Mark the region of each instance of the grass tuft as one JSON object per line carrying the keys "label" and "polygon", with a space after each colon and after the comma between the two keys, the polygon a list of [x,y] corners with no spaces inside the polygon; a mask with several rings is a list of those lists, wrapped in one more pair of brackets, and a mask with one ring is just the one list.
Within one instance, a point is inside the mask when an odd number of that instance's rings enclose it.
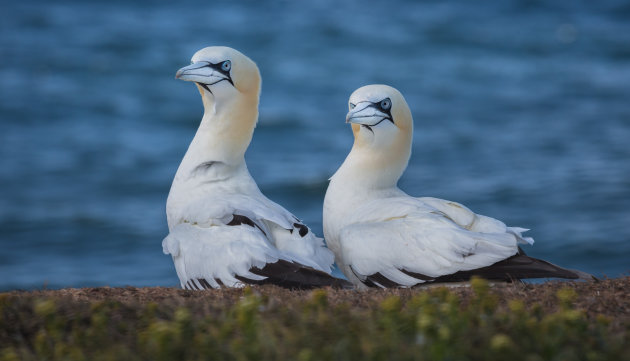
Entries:
{"label": "grass tuft", "polygon": [[[379,290],[364,292],[323,289],[311,291],[284,291],[271,286],[201,292],[162,289],[159,293],[149,289],[94,289],[85,293],[79,290],[71,296],[61,291],[0,293],[0,361],[25,360],[192,360],[230,359],[235,360],[442,360],[617,360],[630,359],[630,334],[628,297],[622,298],[629,283],[628,279],[603,281],[598,284],[577,283],[492,287],[483,279],[473,279],[470,288],[450,289]],[[598,299],[599,291],[611,291],[615,297],[606,302]],[[154,296],[141,299],[146,292]]]}

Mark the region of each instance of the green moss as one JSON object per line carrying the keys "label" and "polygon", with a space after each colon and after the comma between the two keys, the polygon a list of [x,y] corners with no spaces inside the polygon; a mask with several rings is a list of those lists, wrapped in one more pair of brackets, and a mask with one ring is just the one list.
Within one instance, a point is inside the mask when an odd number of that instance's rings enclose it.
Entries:
{"label": "green moss", "polygon": [[[574,306],[579,294],[567,287],[555,293],[555,307],[543,309],[539,304],[527,304],[518,299],[501,300],[484,281],[476,278],[472,282],[473,294],[465,300],[455,292],[442,288],[418,291],[408,297],[391,294],[360,308],[343,302],[334,302],[329,290],[315,290],[302,299],[279,299],[262,294],[252,288],[244,290],[236,302],[224,304],[221,308],[212,308],[211,299],[200,304],[168,303],[127,304],[109,301],[86,303],[44,298],[0,298],[0,360],[256,360],[506,360],[615,360],[630,359],[628,327],[620,331],[612,328],[613,320],[604,314],[589,318],[585,311]],[[366,297],[363,293],[356,292],[352,297]]]}

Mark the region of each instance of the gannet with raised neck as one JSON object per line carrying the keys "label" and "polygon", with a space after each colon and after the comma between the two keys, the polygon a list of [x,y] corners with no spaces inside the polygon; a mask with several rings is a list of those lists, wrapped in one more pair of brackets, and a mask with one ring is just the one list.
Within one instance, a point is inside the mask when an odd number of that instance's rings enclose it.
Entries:
{"label": "gannet with raised neck", "polygon": [[411,153],[413,130],[412,114],[400,91],[385,85],[369,85],[358,89],[350,96],[346,122],[351,123],[354,139],[352,149],[341,166],[331,178],[325,197],[323,212],[324,235],[328,246],[335,254],[337,264],[349,280],[359,288],[376,287],[410,287],[427,283],[464,281],[475,275],[494,280],[554,277],[576,279],[593,277],[582,272],[562,268],[547,262],[526,256],[518,244],[533,244],[533,239],[522,235],[527,229],[507,226],[501,221],[475,213],[459,203],[428,197],[414,198],[399,189],[397,183],[407,166]]}
{"label": "gannet with raised neck", "polygon": [[248,171],[244,157],[257,122],[261,78],[256,64],[242,53],[227,47],[207,47],[196,52],[192,58],[192,64],[177,71],[175,78],[196,83],[204,104],[204,114],[199,127],[175,175],[168,198],[166,208],[169,234],[162,242],[164,254],[171,254],[182,287],[188,289],[205,289],[222,287],[239,287],[245,284],[264,284],[269,283],[291,288],[308,288],[322,286],[346,286],[345,281],[329,276],[335,256],[325,247],[322,239],[315,236],[308,227],[292,214],[263,195]]}

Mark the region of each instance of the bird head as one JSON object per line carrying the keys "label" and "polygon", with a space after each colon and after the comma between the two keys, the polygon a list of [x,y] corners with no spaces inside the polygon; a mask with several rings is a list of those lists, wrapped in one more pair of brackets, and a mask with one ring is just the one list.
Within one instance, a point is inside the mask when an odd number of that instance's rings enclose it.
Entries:
{"label": "bird head", "polygon": [[409,140],[413,132],[413,121],[410,109],[401,93],[396,89],[386,85],[368,85],[358,89],[352,93],[349,99],[349,111],[346,117],[346,122],[351,123],[355,139],[355,143],[361,146],[383,151],[389,151],[400,146],[400,140]]}
{"label": "bird head", "polygon": [[258,68],[254,62],[242,53],[232,48],[220,46],[213,46],[204,48],[196,52],[191,59],[191,64],[178,70],[175,77],[180,80],[196,82],[205,103],[208,99],[215,104],[233,101],[240,94],[258,98],[260,92],[261,78]]}
{"label": "bird head", "polygon": [[372,187],[382,188],[395,185],[406,168],[410,157],[413,132],[413,121],[410,109],[402,95],[398,90],[386,85],[369,85],[360,88],[353,92],[349,99],[349,111],[346,117],[346,122],[351,124],[355,140],[351,153],[347,160],[348,164],[354,172],[359,172],[355,178]]}
{"label": "bird head", "polygon": [[239,164],[244,161],[244,154],[251,140],[258,117],[258,109],[261,81],[259,70],[253,61],[238,51],[228,47],[213,46],[201,49],[193,55],[191,64],[178,70],[176,74],[177,79],[194,82],[201,93],[204,107],[204,114],[197,134],[201,137],[197,144],[203,149],[198,152],[206,157],[212,157],[212,161],[218,161],[228,164]]}

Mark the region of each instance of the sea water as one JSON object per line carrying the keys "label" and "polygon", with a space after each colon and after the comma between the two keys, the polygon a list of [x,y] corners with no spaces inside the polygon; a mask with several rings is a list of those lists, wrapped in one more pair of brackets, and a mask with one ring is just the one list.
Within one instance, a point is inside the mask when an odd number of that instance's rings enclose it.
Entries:
{"label": "sea water", "polygon": [[536,244],[526,248],[527,254],[598,275],[619,276],[630,270],[630,6],[625,1],[560,1],[442,2],[390,1],[166,2],[97,0],[93,1],[4,1],[0,18],[0,289],[82,286],[172,286],[178,283],[171,257],[162,254],[161,241],[166,234],[165,203],[172,178],[204,111],[194,84],[173,79],[177,69],[188,64],[194,51],[209,45],[227,45],[240,50],[258,63],[263,79],[259,122],[246,157],[249,169],[264,193],[296,214],[318,234],[322,235],[321,211],[327,180],[341,163],[352,145],[352,133],[344,122],[349,94],[365,84],[384,83],[400,89],[410,105],[415,121],[413,155],[399,186],[411,195],[439,197],[463,203],[476,212],[501,219],[509,225],[530,228]]}

